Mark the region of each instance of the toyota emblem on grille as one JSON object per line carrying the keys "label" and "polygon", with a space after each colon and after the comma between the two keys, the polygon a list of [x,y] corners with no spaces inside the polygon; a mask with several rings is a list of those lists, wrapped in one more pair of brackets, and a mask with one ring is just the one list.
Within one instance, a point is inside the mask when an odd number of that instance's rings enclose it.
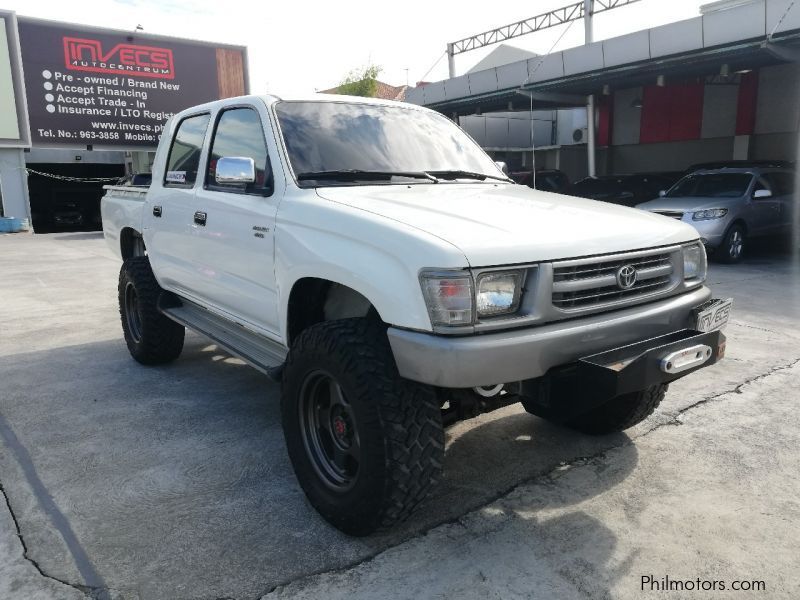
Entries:
{"label": "toyota emblem on grille", "polygon": [[624,265],[618,269],[616,276],[617,283],[619,288],[625,290],[630,289],[637,282],[637,271],[632,265]]}

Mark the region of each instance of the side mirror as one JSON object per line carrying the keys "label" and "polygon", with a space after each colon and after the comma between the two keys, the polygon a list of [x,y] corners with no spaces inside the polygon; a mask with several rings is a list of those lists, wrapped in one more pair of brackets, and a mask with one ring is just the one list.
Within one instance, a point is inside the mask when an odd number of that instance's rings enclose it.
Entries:
{"label": "side mirror", "polygon": [[666,192],[665,190],[661,190],[658,192],[658,196],[660,197],[664,197],[666,196]]}
{"label": "side mirror", "polygon": [[246,184],[256,182],[254,159],[247,157],[224,157],[217,160],[215,175],[216,182],[219,184]]}
{"label": "side mirror", "polygon": [[758,189],[760,190],[756,190],[753,194],[753,199],[757,199],[766,198],[772,197],[772,193],[770,190],[766,189]]}
{"label": "side mirror", "polygon": [[509,175],[509,171],[508,167],[506,163],[502,161],[495,161],[495,165],[502,171],[504,175],[508,176]]}

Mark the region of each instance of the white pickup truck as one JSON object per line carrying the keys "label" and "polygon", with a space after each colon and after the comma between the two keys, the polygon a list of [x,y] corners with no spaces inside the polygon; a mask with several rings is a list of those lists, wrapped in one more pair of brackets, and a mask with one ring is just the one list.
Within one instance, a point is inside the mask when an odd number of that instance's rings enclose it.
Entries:
{"label": "white pickup truck", "polygon": [[293,101],[272,96],[240,97],[194,107],[172,117],[158,146],[150,189],[110,186],[101,204],[105,238],[123,262],[118,287],[122,329],[131,355],[143,365],[173,362],[182,352],[185,328],[193,329],[280,382],[282,418],[288,452],[299,481],[311,503],[332,524],[351,535],[364,535],[406,518],[441,476],[445,425],[515,402],[541,417],[594,435],[623,430],[645,419],[662,400],[670,382],[719,360],[726,342],[720,330],[729,317],[731,300],[712,300],[705,281],[706,256],[695,229],[681,222],[635,209],[537,191],[515,184],[463,131],[441,114],[412,105],[368,99],[318,95]]}

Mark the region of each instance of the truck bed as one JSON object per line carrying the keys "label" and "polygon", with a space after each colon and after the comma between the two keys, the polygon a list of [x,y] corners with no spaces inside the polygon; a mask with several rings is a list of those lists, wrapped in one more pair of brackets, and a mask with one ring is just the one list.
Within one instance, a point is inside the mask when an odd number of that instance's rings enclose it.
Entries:
{"label": "truck bed", "polygon": [[120,236],[122,231],[128,227],[141,235],[142,214],[148,191],[148,187],[120,186],[109,185],[104,187],[106,192],[101,201],[101,211],[104,236],[108,245],[117,256],[121,256]]}

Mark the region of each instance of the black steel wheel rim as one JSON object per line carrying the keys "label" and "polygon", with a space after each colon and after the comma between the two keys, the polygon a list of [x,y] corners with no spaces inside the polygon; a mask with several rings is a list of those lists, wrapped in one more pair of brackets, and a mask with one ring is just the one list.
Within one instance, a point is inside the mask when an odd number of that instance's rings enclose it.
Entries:
{"label": "black steel wheel rim", "polygon": [[129,333],[135,343],[139,343],[142,339],[141,330],[142,332],[141,315],[139,309],[138,295],[133,284],[129,282],[126,286],[124,297],[126,322],[127,322]]}
{"label": "black steel wheel rim", "polygon": [[316,370],[307,375],[301,387],[298,413],[305,450],[316,473],[322,482],[330,489],[337,492],[346,492],[354,486],[358,476],[361,459],[360,441],[352,407],[348,401],[340,385],[333,376],[324,371]]}

